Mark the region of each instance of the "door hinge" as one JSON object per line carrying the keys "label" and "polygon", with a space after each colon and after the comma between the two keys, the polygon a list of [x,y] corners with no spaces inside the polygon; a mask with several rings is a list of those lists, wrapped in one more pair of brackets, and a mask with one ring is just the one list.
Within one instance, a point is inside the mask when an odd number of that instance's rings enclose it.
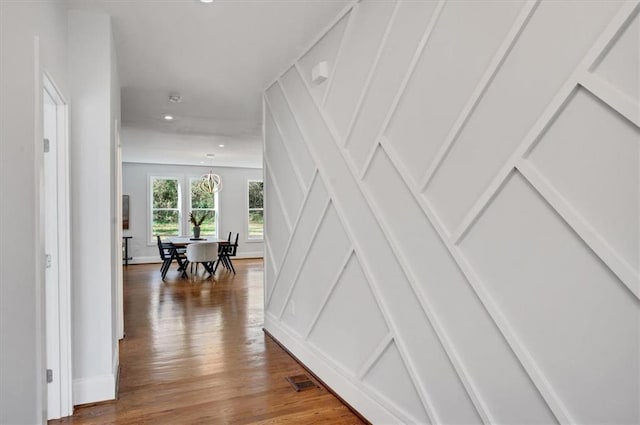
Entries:
{"label": "door hinge", "polygon": [[49,139],[45,138],[43,141],[43,144],[44,152],[47,153],[50,151],[50,143]]}
{"label": "door hinge", "polygon": [[45,267],[48,268],[46,269],[51,268],[52,264],[52,258],[51,254],[46,254],[45,257]]}
{"label": "door hinge", "polygon": [[47,369],[46,372],[46,382],[48,383],[52,383],[53,381],[53,370],[51,369]]}

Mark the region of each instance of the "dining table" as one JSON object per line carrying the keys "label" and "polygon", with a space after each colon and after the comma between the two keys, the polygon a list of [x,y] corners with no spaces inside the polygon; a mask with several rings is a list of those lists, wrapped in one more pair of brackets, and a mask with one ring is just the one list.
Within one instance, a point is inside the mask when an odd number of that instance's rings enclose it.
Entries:
{"label": "dining table", "polygon": [[183,261],[184,257],[180,256],[178,250],[185,247],[190,244],[205,242],[217,242],[219,247],[219,260],[229,252],[225,247],[231,243],[227,240],[222,240],[215,237],[207,237],[195,238],[188,236],[177,236],[175,237],[167,237],[168,240],[173,246],[171,250],[171,254],[172,260],[175,259],[179,266],[178,270],[182,272],[182,277],[187,278],[186,265]]}

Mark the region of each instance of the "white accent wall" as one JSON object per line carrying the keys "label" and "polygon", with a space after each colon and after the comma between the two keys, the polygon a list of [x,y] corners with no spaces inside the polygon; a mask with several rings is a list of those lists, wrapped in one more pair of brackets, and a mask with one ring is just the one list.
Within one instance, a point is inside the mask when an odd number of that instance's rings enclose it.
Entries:
{"label": "white accent wall", "polygon": [[[177,177],[183,184],[184,189],[188,189],[189,177],[200,177],[211,170],[220,175],[223,183],[223,190],[218,193],[220,238],[226,240],[229,232],[240,233],[239,238],[238,257],[264,257],[264,242],[247,239],[248,225],[248,180],[263,180],[262,168],[216,167],[135,163],[124,162],[123,167],[123,194],[130,196],[130,214],[129,229],[124,231],[124,236],[133,236],[129,241],[129,255],[134,258],[129,264],[156,262],[161,262],[156,241],[149,241],[150,215],[150,196],[149,185],[151,176],[166,177]],[[183,191],[183,220],[188,212],[188,199]],[[129,143],[129,133],[124,133],[123,144]]]}
{"label": "white accent wall", "polygon": [[[265,328],[373,424],[426,423],[633,424],[640,423],[640,104],[640,4],[636,1],[449,1],[431,2],[362,0],[346,8],[302,55],[264,93],[266,223]],[[330,78],[317,86],[311,82],[311,69],[321,60],[330,63]]]}

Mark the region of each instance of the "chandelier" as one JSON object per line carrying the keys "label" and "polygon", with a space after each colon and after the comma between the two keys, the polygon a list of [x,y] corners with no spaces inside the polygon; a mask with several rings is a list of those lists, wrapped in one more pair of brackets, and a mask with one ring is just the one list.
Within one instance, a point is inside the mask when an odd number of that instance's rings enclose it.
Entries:
{"label": "chandelier", "polygon": [[220,176],[216,174],[212,170],[207,174],[206,174],[201,177],[200,188],[205,192],[212,193],[216,193],[222,190],[223,185]]}

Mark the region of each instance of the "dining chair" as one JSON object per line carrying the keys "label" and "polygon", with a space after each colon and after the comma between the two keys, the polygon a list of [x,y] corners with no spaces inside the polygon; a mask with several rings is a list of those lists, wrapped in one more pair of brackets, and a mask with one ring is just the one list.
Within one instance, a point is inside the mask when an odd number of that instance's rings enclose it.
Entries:
{"label": "dining chair", "polygon": [[232,262],[231,257],[235,257],[237,253],[239,234],[240,233],[235,233],[235,239],[233,243],[231,243],[232,239],[232,235],[230,232],[228,240],[229,244],[226,248],[225,256],[229,266],[230,267],[234,274],[236,274],[236,272]]}
{"label": "dining chair", "polygon": [[238,243],[239,234],[237,232],[233,242],[233,233],[229,232],[228,236],[227,243],[220,245],[220,261],[224,266],[227,270],[232,271],[235,275],[236,272],[230,257],[236,255]]}
{"label": "dining chair", "polygon": [[183,271],[184,268],[186,268],[186,257],[184,254],[184,250],[176,248],[175,244],[168,242],[162,242],[161,237],[157,234],[157,242],[159,250],[160,257],[162,261],[161,268],[160,268],[162,279],[164,280],[169,269],[174,259],[178,262],[179,266],[178,271]]}
{"label": "dining chair", "polygon": [[[192,264],[196,263],[196,275],[198,272],[197,265],[201,263],[211,276],[215,273],[213,266],[219,257],[218,252],[218,242],[200,242],[198,243],[192,243],[186,246],[186,255],[187,261]],[[183,272],[184,277],[186,274],[186,266]]]}

